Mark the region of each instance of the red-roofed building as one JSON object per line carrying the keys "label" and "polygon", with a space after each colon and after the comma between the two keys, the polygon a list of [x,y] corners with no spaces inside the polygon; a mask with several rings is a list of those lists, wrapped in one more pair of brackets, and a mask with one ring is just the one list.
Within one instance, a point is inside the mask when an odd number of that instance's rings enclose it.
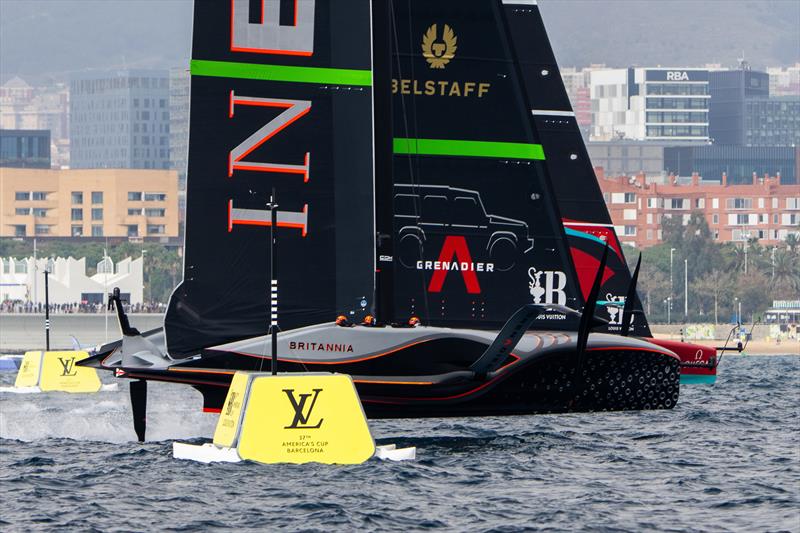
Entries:
{"label": "red-roofed building", "polygon": [[662,243],[662,218],[667,217],[681,217],[685,225],[693,212],[702,211],[715,239],[720,242],[740,242],[757,237],[761,243],[767,245],[779,243],[792,233],[800,237],[800,184],[782,185],[779,177],[753,175],[752,183],[744,185],[729,185],[724,173],[720,181],[704,180],[695,172],[689,181],[672,176],[652,180],[643,174],[635,176],[605,177],[603,169],[596,166],[595,171],[620,241],[642,248]]}

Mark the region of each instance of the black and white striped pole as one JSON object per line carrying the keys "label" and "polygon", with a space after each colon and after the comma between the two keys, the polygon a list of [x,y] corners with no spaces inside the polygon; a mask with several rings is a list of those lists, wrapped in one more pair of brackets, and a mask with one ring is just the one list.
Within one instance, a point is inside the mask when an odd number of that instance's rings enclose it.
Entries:
{"label": "black and white striped pole", "polygon": [[45,322],[46,344],[46,350],[50,352],[50,327],[49,304],[49,287],[48,280],[49,272],[46,268],[44,271],[45,291]]}
{"label": "black and white striped pole", "polygon": [[277,210],[276,195],[275,188],[273,187],[269,205],[271,218],[270,231],[270,271],[271,275],[270,296],[270,307],[271,307],[269,331],[271,335],[271,367],[272,375],[277,375],[277,366],[278,362],[277,353],[277,334],[279,329],[278,322],[278,291],[277,268],[277,244],[276,240]]}

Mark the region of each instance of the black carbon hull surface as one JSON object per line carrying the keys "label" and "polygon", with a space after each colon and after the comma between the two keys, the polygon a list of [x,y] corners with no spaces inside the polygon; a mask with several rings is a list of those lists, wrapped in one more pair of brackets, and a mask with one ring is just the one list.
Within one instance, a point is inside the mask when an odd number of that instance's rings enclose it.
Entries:
{"label": "black carbon hull surface", "polygon": [[458,393],[453,389],[440,396],[419,398],[416,394],[402,397],[387,397],[380,395],[386,392],[368,384],[357,386],[368,417],[378,418],[481,416],[659,409],[673,408],[679,398],[679,362],[669,356],[634,352],[612,352],[604,351],[589,354],[581,369],[574,361],[555,357],[529,364],[505,375],[497,376],[495,383],[475,383],[476,388],[466,393]]}
{"label": "black carbon hull surface", "polygon": [[[663,353],[632,350],[590,350],[580,362],[574,353],[557,352],[517,361],[482,379],[467,371],[455,371],[444,374],[404,376],[352,375],[367,416],[371,418],[399,418],[485,416],[604,411],[670,409],[676,404],[679,396],[680,362],[676,357]],[[123,377],[185,383],[193,386],[203,394],[205,410],[214,412],[222,408],[233,370],[223,370],[182,368],[158,371],[134,370],[125,373]],[[311,365],[301,368],[291,368],[296,371],[342,371],[335,365]],[[261,369],[268,372],[270,366],[267,360]]]}

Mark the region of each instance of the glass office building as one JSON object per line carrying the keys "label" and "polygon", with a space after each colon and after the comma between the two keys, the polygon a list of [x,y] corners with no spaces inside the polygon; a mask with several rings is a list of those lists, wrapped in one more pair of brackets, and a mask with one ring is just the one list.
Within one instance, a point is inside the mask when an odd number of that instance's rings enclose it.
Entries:
{"label": "glass office building", "polygon": [[759,98],[750,99],[745,102],[744,114],[743,143],[748,146],[800,146],[800,96],[783,96],[781,97]]}
{"label": "glass office building", "polygon": [[51,164],[50,130],[0,130],[0,167],[29,168],[50,168]]}
{"label": "glass office building", "polygon": [[169,76],[166,70],[123,70],[82,73],[73,76],[70,83],[70,102],[71,168],[123,168],[170,169],[169,138],[170,134],[169,91]]}
{"label": "glass office building", "polygon": [[769,92],[770,82],[768,73],[742,69],[744,70],[710,72],[709,83],[711,98],[709,114],[709,128],[713,143],[724,145],[759,146],[767,147],[800,145],[800,96],[789,96],[771,97]]}
{"label": "glass office building", "polygon": [[753,172],[760,178],[767,174],[772,177],[780,175],[782,184],[797,184],[798,158],[800,154],[800,147],[764,146],[708,145],[706,146],[680,147],[667,147],[664,151],[664,167],[666,172],[681,176],[688,176],[697,171],[704,180],[720,180],[724,172],[727,176],[727,183],[732,185],[753,183]]}

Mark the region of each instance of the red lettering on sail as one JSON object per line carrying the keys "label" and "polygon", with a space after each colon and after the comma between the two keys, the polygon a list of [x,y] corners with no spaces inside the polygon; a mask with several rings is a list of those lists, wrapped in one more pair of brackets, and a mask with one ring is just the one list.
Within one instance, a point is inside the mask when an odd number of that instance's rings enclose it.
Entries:
{"label": "red lettering on sail", "polygon": [[[438,260],[442,263],[450,263],[454,257],[456,262],[463,263],[472,264],[472,258],[464,236],[447,236],[445,240]],[[481,294],[480,286],[475,270],[470,268],[459,269],[469,294]],[[436,269],[429,284],[428,291],[436,293],[441,292],[444,283],[449,270],[440,269]]]}

